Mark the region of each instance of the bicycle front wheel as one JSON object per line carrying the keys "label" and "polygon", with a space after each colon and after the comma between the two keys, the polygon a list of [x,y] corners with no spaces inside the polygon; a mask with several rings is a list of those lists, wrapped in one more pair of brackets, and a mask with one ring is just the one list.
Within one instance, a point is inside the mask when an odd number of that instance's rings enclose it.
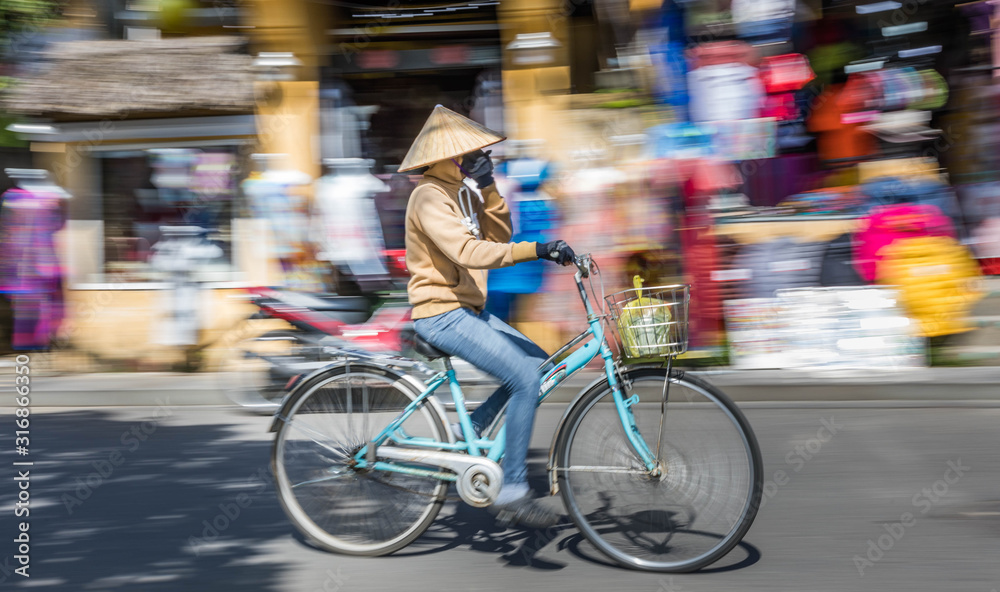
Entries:
{"label": "bicycle front wheel", "polygon": [[[362,364],[352,364],[349,369],[342,366],[334,367],[310,379],[291,393],[286,416],[278,429],[272,456],[279,500],[287,514],[298,529],[320,547],[333,552],[355,555],[385,555],[405,546],[421,535],[435,518],[444,502],[448,483],[433,478],[386,471],[358,469],[353,461],[356,454],[419,397],[420,392],[400,375],[388,369]],[[422,403],[400,427],[409,436],[448,441],[442,416],[427,403]]]}
{"label": "bicycle front wheel", "polygon": [[659,462],[659,474],[648,472],[627,437],[606,379],[585,393],[569,413],[557,441],[555,454],[558,483],[568,512],[587,539],[605,555],[629,568],[665,572],[691,572],[717,561],[740,542],[754,520],[762,491],[762,461],[756,438],[742,413],[722,392],[704,381],[678,373],[671,375],[667,403],[661,406],[666,369],[638,369],[625,372],[625,397],[639,396],[626,413],[634,416],[639,435]]}

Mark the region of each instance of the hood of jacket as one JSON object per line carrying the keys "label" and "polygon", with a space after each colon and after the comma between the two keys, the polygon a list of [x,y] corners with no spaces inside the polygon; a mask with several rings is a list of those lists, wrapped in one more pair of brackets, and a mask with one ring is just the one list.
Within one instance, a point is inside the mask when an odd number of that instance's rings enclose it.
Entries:
{"label": "hood of jacket", "polygon": [[455,193],[463,183],[464,175],[460,168],[450,160],[444,160],[436,163],[429,168],[423,175],[424,179],[435,181],[449,188]]}

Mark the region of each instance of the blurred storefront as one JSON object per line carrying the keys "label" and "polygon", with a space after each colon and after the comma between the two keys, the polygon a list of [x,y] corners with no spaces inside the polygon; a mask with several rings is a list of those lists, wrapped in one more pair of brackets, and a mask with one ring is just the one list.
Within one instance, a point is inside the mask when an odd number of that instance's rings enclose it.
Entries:
{"label": "blurred storefront", "polygon": [[[295,135],[293,116],[275,107],[297,91],[292,85],[263,80],[246,48],[247,40],[235,35],[170,39],[85,41],[55,46],[47,51],[45,65],[8,95],[6,106],[11,112],[30,114],[34,119],[11,128],[30,143],[35,167],[46,170],[73,197],[64,205],[65,223],[59,238],[67,314],[61,334],[72,348],[101,360],[166,365],[185,359],[185,353],[162,338],[172,330],[166,320],[173,312],[165,293],[173,289],[170,273],[157,263],[157,254],[169,248],[167,230],[178,226],[203,228],[203,239],[216,255],[190,264],[190,279],[207,289],[196,294],[202,335],[211,341],[247,313],[228,302],[227,293],[250,282],[268,283],[268,257],[261,257],[260,222],[250,219],[238,187],[254,168],[251,157],[269,137]],[[275,117],[285,128],[275,130]]]}
{"label": "blurred storefront", "polygon": [[[69,298],[91,313],[72,339],[101,357],[167,359],[147,312],[156,309],[165,273],[150,264],[159,226],[189,224],[205,227],[223,255],[196,268],[208,316],[202,341],[215,342],[247,312],[227,295],[245,285],[282,283],[308,287],[317,254],[302,241],[275,238],[274,222],[253,200],[274,188],[260,179],[281,177],[286,200],[307,215],[314,200],[311,179],[336,177],[335,163],[361,157],[388,188],[375,196],[385,247],[401,250],[403,211],[416,177],[394,172],[433,105],[443,104],[509,136],[493,150],[505,189],[531,236],[572,239],[573,247],[596,254],[610,290],[629,286],[635,273],[651,281],[692,283],[691,355],[737,358],[774,349],[774,320],[760,311],[841,310],[857,302],[852,294],[830,296],[828,288],[905,284],[904,269],[964,269],[940,276],[939,323],[926,322],[928,310],[905,310],[919,338],[959,334],[977,293],[964,290],[972,278],[997,272],[1000,168],[996,158],[996,73],[993,3],[772,0],[584,0],[429,2],[416,6],[373,0],[337,2],[259,0],[251,3],[190,3],[168,11],[96,1],[112,41],[88,41],[43,59],[13,107],[38,120],[20,133],[30,141],[35,160],[72,194],[65,237]],[[507,317],[548,349],[578,329],[575,289],[568,275],[547,268],[529,279],[498,274],[492,288]],[[861,247],[879,207],[916,206],[925,227],[947,218],[951,262],[918,259],[918,250],[897,252],[895,268]],[[777,290],[826,289],[803,299],[776,303]],[[839,264],[841,270],[877,269],[870,274],[822,275]],[[97,330],[121,318],[130,330]],[[914,342],[895,342],[902,360]]]}

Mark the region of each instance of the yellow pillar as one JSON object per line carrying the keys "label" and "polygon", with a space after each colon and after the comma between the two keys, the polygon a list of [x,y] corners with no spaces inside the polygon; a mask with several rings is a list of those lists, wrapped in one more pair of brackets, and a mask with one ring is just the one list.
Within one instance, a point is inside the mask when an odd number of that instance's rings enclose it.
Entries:
{"label": "yellow pillar", "polygon": [[[504,51],[503,82],[507,131],[512,139],[543,139],[550,148],[560,146],[559,115],[567,105],[567,97],[570,85],[570,72],[565,48],[569,46],[568,31],[569,12],[574,4],[561,0],[505,0],[498,8],[498,19],[501,25],[501,46]],[[524,67],[515,63],[514,56],[506,49],[518,34],[547,33],[563,45],[564,50],[554,52],[554,61],[537,67]]]}
{"label": "yellow pillar", "polygon": [[292,52],[302,62],[302,66],[296,74],[299,80],[319,80],[320,76],[319,67],[323,64],[327,30],[331,22],[330,15],[332,7],[328,4],[306,0],[256,0],[250,6],[249,24],[254,27],[250,31],[258,52]]}
{"label": "yellow pillar", "polygon": [[[544,140],[546,156],[557,160],[566,153],[564,149],[563,116],[569,104],[570,72],[567,49],[569,45],[568,31],[569,15],[574,5],[567,0],[503,0],[498,7],[498,20],[501,26],[501,47],[503,51],[503,87],[505,111],[505,132],[513,140]],[[548,322],[532,320],[532,315],[524,313],[533,309],[532,302],[546,295],[522,295],[511,320],[513,325],[549,352],[558,348],[564,341],[557,326]],[[563,48],[551,52],[552,61],[533,67],[519,62],[517,53],[506,49],[521,34],[534,34],[549,33]]]}

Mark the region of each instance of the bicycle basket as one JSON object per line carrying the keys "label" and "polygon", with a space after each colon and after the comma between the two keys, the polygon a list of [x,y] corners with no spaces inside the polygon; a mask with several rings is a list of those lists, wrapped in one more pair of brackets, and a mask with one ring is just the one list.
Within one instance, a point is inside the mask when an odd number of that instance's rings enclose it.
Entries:
{"label": "bicycle basket", "polygon": [[619,349],[623,357],[640,358],[675,356],[686,353],[688,345],[688,312],[691,288],[687,285],[677,285],[643,288],[637,277],[636,288],[615,293],[605,298],[617,331]]}

